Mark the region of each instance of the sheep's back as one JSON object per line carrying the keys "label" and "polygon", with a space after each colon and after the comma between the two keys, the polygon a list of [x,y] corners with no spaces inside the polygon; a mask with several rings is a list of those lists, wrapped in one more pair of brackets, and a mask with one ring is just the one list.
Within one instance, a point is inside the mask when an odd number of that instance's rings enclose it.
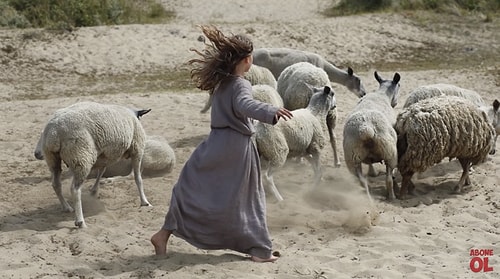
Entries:
{"label": "sheep's back", "polygon": [[441,83],[439,84],[434,84],[421,86],[411,91],[404,105],[405,108],[419,101],[430,98],[434,97],[443,96],[454,96],[461,97],[468,100],[478,106],[484,105],[484,101],[480,95],[475,91],[463,88],[450,84],[445,84]]}
{"label": "sheep's back", "polygon": [[299,62],[285,68],[278,78],[277,83],[277,90],[283,100],[284,106],[288,109],[292,110],[307,107],[308,104],[313,92],[310,87],[318,87],[330,86],[330,81],[326,71],[307,62]]}
{"label": "sheep's back", "polygon": [[492,146],[493,128],[488,122],[486,115],[482,112],[472,103],[462,98],[453,96],[443,96],[423,100],[406,108],[398,115],[395,128],[398,134],[398,153],[399,158],[398,167],[402,173],[415,172],[423,172],[429,167],[439,162],[446,157],[470,159],[472,164],[477,164],[483,162]]}
{"label": "sheep's back", "polygon": [[268,103],[280,108],[284,106],[283,101],[281,97],[276,90],[276,89],[268,85],[262,84],[258,84],[260,85],[253,85],[252,88],[252,94],[254,98],[254,99],[258,100],[262,102]]}
{"label": "sheep's back", "polygon": [[249,80],[252,85],[263,84],[268,85],[274,88],[275,90],[277,87],[277,80],[269,69],[256,65],[252,65],[247,73],[245,73],[244,78],[248,80]]}
{"label": "sheep's back", "polygon": [[137,145],[144,145],[145,135],[143,128],[138,119],[130,109],[121,106],[113,105],[106,105],[90,102],[81,102],[59,110],[54,115],[48,122],[44,131],[44,143],[46,151],[57,152],[62,152],[61,156],[72,157],[71,153],[75,153],[79,151],[78,149],[95,149],[98,155],[102,152],[104,157],[110,160],[116,160],[122,156],[125,151],[132,147],[133,143]]}

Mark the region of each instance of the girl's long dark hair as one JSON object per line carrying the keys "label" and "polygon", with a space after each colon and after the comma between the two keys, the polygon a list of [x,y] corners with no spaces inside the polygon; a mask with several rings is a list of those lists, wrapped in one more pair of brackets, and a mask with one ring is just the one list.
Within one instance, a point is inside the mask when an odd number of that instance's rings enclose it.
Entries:
{"label": "girl's long dark hair", "polygon": [[217,85],[226,78],[232,75],[237,64],[244,58],[252,54],[253,48],[253,44],[249,38],[243,35],[238,35],[226,36],[214,26],[209,25],[201,26],[202,31],[211,43],[206,43],[203,52],[195,49],[189,49],[201,56],[187,62],[195,67],[191,71],[191,78],[197,84],[197,88],[204,90],[208,90],[211,95]]}

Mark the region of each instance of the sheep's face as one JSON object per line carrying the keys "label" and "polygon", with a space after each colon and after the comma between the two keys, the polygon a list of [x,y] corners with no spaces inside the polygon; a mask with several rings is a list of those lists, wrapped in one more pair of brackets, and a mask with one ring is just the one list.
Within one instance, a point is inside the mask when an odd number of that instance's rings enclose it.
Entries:
{"label": "sheep's face", "polygon": [[348,81],[346,85],[348,89],[352,92],[358,97],[360,98],[366,95],[366,91],[359,77],[353,73],[353,69],[349,67],[347,72],[348,74]]}

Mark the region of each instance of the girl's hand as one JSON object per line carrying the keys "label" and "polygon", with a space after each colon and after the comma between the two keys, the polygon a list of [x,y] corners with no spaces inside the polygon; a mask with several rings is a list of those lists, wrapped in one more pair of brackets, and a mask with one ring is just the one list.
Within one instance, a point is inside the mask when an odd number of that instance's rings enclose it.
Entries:
{"label": "girl's hand", "polygon": [[283,118],[286,122],[289,118],[290,120],[293,116],[291,112],[287,109],[285,108],[281,108],[276,112],[276,116],[278,120],[281,118]]}

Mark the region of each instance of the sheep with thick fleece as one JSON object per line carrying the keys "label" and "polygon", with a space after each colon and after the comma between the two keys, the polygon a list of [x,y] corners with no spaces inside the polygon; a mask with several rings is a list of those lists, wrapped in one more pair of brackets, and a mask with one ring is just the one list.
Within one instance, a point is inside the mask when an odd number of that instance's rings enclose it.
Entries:
{"label": "sheep with thick fleece", "polygon": [[[249,71],[245,73],[244,78],[250,81],[251,84],[254,85],[264,84],[276,89],[277,85],[277,81],[269,69],[256,65],[251,65]],[[210,95],[205,105],[200,112],[205,114],[211,106],[212,100],[213,95]]]}
{"label": "sheep with thick fleece", "polygon": [[[313,93],[312,87],[321,88],[330,85],[330,81],[327,73],[322,69],[308,62],[299,62],[285,68],[279,76],[277,88],[278,92],[283,99],[284,107],[291,110],[308,107],[307,106]],[[335,135],[333,131],[336,125],[337,112],[334,106],[325,117],[326,129],[329,135],[330,144],[332,148],[334,157],[334,165],[339,168],[340,162],[338,155]]]}
{"label": "sheep with thick fleece", "polygon": [[304,157],[309,160],[313,167],[315,174],[315,183],[318,184],[321,179],[320,155],[325,142],[322,124],[327,114],[335,104],[334,92],[327,86],[321,89],[313,88],[314,92],[307,107],[298,109],[292,111],[293,117],[287,121],[279,121],[275,126],[259,122],[256,125],[255,142],[264,167],[263,175],[268,185],[279,202],[283,199],[274,182],[273,175],[274,171],[284,165],[288,157]]}
{"label": "sheep with thick fleece", "polygon": [[343,146],[346,165],[349,171],[357,177],[366,190],[369,198],[371,198],[366,177],[362,174],[362,163],[370,165],[370,173],[374,172],[372,164],[378,162],[383,162],[386,166],[386,187],[388,199],[391,200],[395,199],[393,175],[394,170],[397,166],[397,151],[396,147],[397,137],[394,127],[397,115],[394,108],[397,104],[400,85],[400,75],[396,72],[392,80],[383,80],[376,71],[374,75],[379,84],[379,89],[372,93],[369,93],[361,99],[346,119],[343,132]]}
{"label": "sheep with thick fleece", "polygon": [[440,84],[433,84],[420,86],[412,90],[409,94],[403,107],[405,108],[421,100],[433,97],[440,96],[456,96],[464,98],[470,101],[478,106],[483,106],[484,102],[481,96],[475,91],[463,88],[450,84],[438,83]]}
{"label": "sheep with thick fleece", "polygon": [[107,166],[114,163],[122,158],[130,158],[134,174],[135,182],[139,191],[141,206],[151,206],[144,193],[141,172],[141,163],[144,152],[146,135],[138,118],[150,110],[134,110],[118,105],[108,105],[91,102],[80,102],[67,107],[57,110],[46,125],[39,141],[41,153],[34,156],[43,156],[52,174],[52,186],[65,211],[74,211],[62,195],[61,182],[62,161],[68,166],[73,176],[71,191],[74,203],[74,209],[76,217],[75,226],[82,228],[86,227],[83,215],[81,199],[81,187],[93,167],[98,169],[97,179],[91,190],[93,194],[97,193],[99,181]]}
{"label": "sheep with thick fleece", "polygon": [[408,107],[413,104],[421,100],[438,96],[456,96],[461,97],[470,101],[480,108],[481,110],[485,111],[491,124],[492,124],[496,131],[496,135],[493,148],[490,152],[491,155],[495,154],[496,148],[496,140],[500,131],[500,114],[498,110],[500,104],[498,100],[494,100],[492,105],[486,105],[482,97],[475,91],[459,87],[454,85],[440,83],[442,84],[434,84],[421,86],[411,91],[405,103],[404,108]]}
{"label": "sheep with thick fleece", "polygon": [[486,158],[493,145],[494,129],[488,121],[486,114],[471,102],[460,97],[452,96],[439,96],[420,101],[406,108],[398,115],[395,127],[398,135],[397,145],[398,153],[398,169],[402,176],[402,183],[399,195],[399,199],[404,199],[408,192],[414,194],[415,187],[411,180],[414,173],[421,172],[438,163],[446,157],[458,159],[463,169],[461,177],[455,188],[455,192],[461,192],[464,185],[470,184],[469,173],[470,166],[483,162]]}
{"label": "sheep with thick fleece", "polygon": [[308,62],[324,70],[327,74],[330,81],[342,85],[359,97],[365,96],[366,92],[360,78],[356,75],[350,67],[345,71],[338,68],[318,54],[311,52],[287,48],[260,48],[253,51],[253,63],[255,64],[269,69],[277,80],[285,68],[299,62]]}

